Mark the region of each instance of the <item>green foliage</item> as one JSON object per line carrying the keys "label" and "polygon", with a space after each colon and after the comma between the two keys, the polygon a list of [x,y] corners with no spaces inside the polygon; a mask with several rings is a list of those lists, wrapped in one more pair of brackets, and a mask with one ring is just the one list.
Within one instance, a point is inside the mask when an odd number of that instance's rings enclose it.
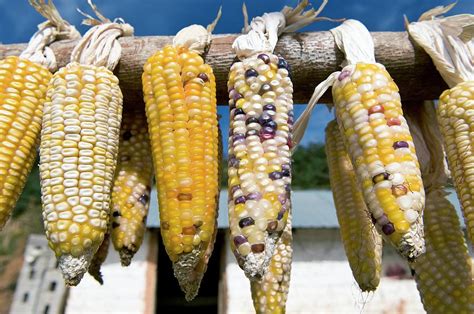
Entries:
{"label": "green foliage", "polygon": [[293,167],[292,185],[293,189],[329,188],[329,176],[325,150],[325,146],[320,143],[313,143],[306,146],[300,146],[293,155],[293,160],[292,169]]}
{"label": "green foliage", "polygon": [[39,179],[39,168],[35,165],[32,170],[27,180],[27,182],[23,191],[12,214],[12,218],[15,219],[25,213],[28,209],[32,207],[37,210],[41,210],[41,201],[40,199],[41,195],[41,191]]}
{"label": "green foliage", "polygon": [[221,189],[226,188],[227,188],[228,180],[228,175],[227,171],[228,167],[227,160],[226,158],[223,158],[221,165],[221,169],[220,176],[219,181],[220,179],[220,185]]}
{"label": "green foliage", "polygon": [[43,227],[41,215],[41,207],[39,173],[38,167],[34,166],[29,176],[24,189],[18,201],[10,219],[0,234],[0,257],[5,256],[11,256],[26,238],[30,233],[43,233]]}

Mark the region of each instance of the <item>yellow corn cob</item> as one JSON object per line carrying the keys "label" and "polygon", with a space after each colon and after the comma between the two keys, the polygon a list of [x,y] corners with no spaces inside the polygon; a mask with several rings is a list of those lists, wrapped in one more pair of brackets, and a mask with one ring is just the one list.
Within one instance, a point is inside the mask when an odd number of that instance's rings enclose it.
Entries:
{"label": "yellow corn cob", "polygon": [[[183,291],[185,291],[187,300],[193,299],[197,293],[200,286],[201,281],[207,269],[208,263],[212,253],[214,246],[217,234],[218,228],[215,228],[211,238],[204,253],[200,258],[192,272],[188,273],[188,277],[184,277],[183,275],[179,274],[175,274],[179,281]],[[222,138],[220,128],[218,130],[218,145],[219,157],[218,178],[220,178],[222,169],[222,164],[220,163],[222,155]],[[219,204],[219,199],[220,191],[216,196],[217,207]],[[218,206],[216,210],[218,213]],[[217,221],[217,214],[216,219]]]}
{"label": "yellow corn cob", "polygon": [[335,204],[342,239],[347,257],[354,277],[362,291],[372,291],[376,290],[380,280],[382,257],[382,237],[375,229],[374,225],[371,220],[367,207],[364,202],[363,196],[357,185],[356,176],[349,157],[345,149],[343,140],[336,121],[331,121],[326,128],[326,153],[328,161],[331,187]]}
{"label": "yellow corn cob", "polygon": [[256,313],[269,313],[276,314],[285,313],[286,302],[288,297],[288,293],[290,284],[292,255],[293,251],[292,246],[292,231],[291,214],[288,214],[287,223],[283,232],[278,241],[267,272],[260,281],[251,281],[251,289],[253,302]]}
{"label": "yellow corn cob", "polygon": [[173,263],[175,274],[188,299],[192,299],[197,291],[185,291],[192,288],[187,284],[200,260],[212,241],[216,226],[218,187],[218,129],[215,78],[211,67],[205,63],[200,55],[183,47],[167,46],[148,59],[144,67],[143,88],[155,173],[157,180],[161,228],[161,232],[166,250]]}
{"label": "yellow corn cob", "polygon": [[89,274],[94,277],[94,279],[100,283],[102,285],[104,281],[103,282],[103,277],[101,271],[101,267],[102,265],[105,261],[107,257],[110,243],[110,233],[106,233],[104,237],[104,239],[102,243],[92,259],[88,270]]}
{"label": "yellow corn cob", "polygon": [[10,56],[0,61],[0,231],[7,221],[23,189],[36,157],[36,146],[40,135],[43,106],[46,96],[47,85],[53,75],[45,67],[25,59],[14,56]]}
{"label": "yellow corn cob", "polygon": [[54,74],[48,89],[41,134],[40,161],[40,172],[44,223],[49,245],[55,252],[67,284],[76,286],[87,270],[91,259],[104,239],[109,219],[109,204],[111,189],[117,157],[122,109],[122,97],[117,78],[107,68],[71,63]]}
{"label": "yellow corn cob", "polygon": [[414,264],[415,277],[425,310],[429,313],[474,313],[474,284],[472,278],[472,261],[469,255],[457,214],[453,206],[445,197],[445,192],[440,189],[427,193],[426,206],[424,215],[426,248],[426,253],[420,256]]}
{"label": "yellow corn cob", "polygon": [[357,63],[344,68],[333,86],[333,99],[335,104],[337,120],[352,162],[355,168],[359,185],[364,194],[364,198],[378,230],[381,230],[389,242],[395,246],[400,254],[411,261],[424,251],[422,212],[424,205],[424,191],[412,137],[402,111],[398,88],[382,64]]}
{"label": "yellow corn cob", "polygon": [[146,220],[150,203],[149,202],[153,174],[151,153],[149,144],[148,127],[144,110],[124,111],[122,124],[120,134],[120,141],[117,166],[113,186],[111,202],[112,226],[111,236],[114,247],[119,252],[122,265],[127,266],[129,265],[133,256],[141,246],[146,228]]}
{"label": "yellow corn cob", "polygon": [[230,115],[229,153],[228,173],[229,177],[229,219],[233,250],[239,263],[249,278],[258,278],[263,276],[267,269],[277,241],[285,226],[290,205],[291,163],[291,131],[293,120],[292,83],[289,76],[288,65],[284,59],[272,54],[261,54],[254,58],[248,58],[241,62],[233,63],[228,79]]}
{"label": "yellow corn cob", "polygon": [[473,118],[473,114],[471,108],[474,103],[474,81],[460,83],[451,89],[443,92],[440,98],[437,113],[441,131],[448,159],[448,163],[454,183],[458,197],[461,202],[469,239],[474,244],[474,148],[474,137],[472,132]]}

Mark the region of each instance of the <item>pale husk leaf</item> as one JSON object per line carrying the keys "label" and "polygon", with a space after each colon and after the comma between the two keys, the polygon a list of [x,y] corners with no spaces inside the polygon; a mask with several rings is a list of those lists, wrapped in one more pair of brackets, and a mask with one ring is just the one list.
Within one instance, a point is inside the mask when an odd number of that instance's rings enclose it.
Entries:
{"label": "pale husk leaf", "polygon": [[71,62],[77,62],[83,64],[99,66],[103,66],[113,71],[120,59],[121,55],[121,46],[117,39],[124,36],[132,36],[134,31],[133,27],[130,24],[124,23],[122,19],[117,19],[113,22],[103,16],[92,2],[88,0],[89,4],[96,15],[97,19],[80,11],[78,11],[86,17],[83,21],[84,24],[93,26],[84,36],[79,42],[73,50],[71,54]]}
{"label": "pale husk leaf", "polygon": [[354,64],[362,62],[365,63],[375,63],[374,45],[373,40],[367,28],[359,21],[350,19],[345,21],[344,23],[337,27],[330,30],[334,37],[337,46],[345,54],[345,60],[341,66],[343,67],[350,64]]}
{"label": "pale husk leaf", "polygon": [[207,47],[210,45],[212,38],[212,32],[217,24],[222,14],[222,8],[221,6],[214,21],[205,28],[201,25],[194,24],[189,26],[182,29],[177,33],[173,39],[173,46],[180,46],[188,48],[188,49],[196,52],[201,55],[205,52]]}
{"label": "pale husk leaf", "polygon": [[309,4],[309,0],[303,0],[294,8],[286,6],[279,12],[264,13],[262,16],[255,17],[248,25],[248,16],[246,6],[243,6],[244,22],[243,34],[236,38],[232,46],[240,60],[262,53],[273,53],[279,37],[282,33],[289,32],[293,32],[314,22],[320,19],[316,16],[322,11],[328,0],[324,0],[322,4],[318,10],[312,9],[305,11]]}
{"label": "pale husk leaf", "polygon": [[470,14],[464,14],[447,17],[436,17],[442,13],[446,13],[452,6],[437,8],[431,10],[421,16],[420,21],[411,23],[407,25],[407,29],[410,35],[416,43],[420,45],[432,59],[437,69],[450,88],[462,82],[474,80],[474,41],[472,37],[473,33],[474,15]]}

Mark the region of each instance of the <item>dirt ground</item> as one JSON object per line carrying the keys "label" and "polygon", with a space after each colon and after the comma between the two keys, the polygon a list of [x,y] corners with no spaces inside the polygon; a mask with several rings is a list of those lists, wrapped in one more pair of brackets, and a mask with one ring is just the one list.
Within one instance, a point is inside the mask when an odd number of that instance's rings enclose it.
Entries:
{"label": "dirt ground", "polygon": [[[11,256],[0,256],[0,314],[8,313],[13,297],[15,289],[17,279],[22,267],[23,261],[23,254],[26,241],[24,239],[18,246],[15,251]],[[5,263],[5,266],[2,265]]]}

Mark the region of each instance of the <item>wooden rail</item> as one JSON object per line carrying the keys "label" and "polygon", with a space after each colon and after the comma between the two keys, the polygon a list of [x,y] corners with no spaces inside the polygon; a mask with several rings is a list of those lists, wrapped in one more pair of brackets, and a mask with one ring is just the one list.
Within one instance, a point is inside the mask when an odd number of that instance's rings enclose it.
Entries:
{"label": "wooden rail", "polygon": [[[393,77],[400,89],[402,100],[421,100],[436,99],[447,86],[439,75],[427,54],[419,47],[415,45],[410,41],[406,32],[374,32],[373,36],[377,61],[384,64]],[[331,73],[340,69],[340,65],[343,60],[343,54],[336,48],[331,32],[320,32],[298,33],[281,36],[274,53],[280,54],[287,59],[292,68],[294,88],[294,103],[306,103],[312,94],[314,87]],[[172,36],[155,36],[151,37],[132,37],[119,39],[123,48],[121,60],[115,71],[120,80],[126,103],[130,104],[142,102],[141,83],[142,66],[147,58],[155,51],[172,42]],[[213,41],[206,58],[207,62],[213,67],[217,82],[217,95],[219,104],[227,104],[227,77],[230,66],[236,60],[231,45],[237,35],[233,34],[214,35]],[[64,66],[69,60],[70,54],[75,42],[57,42],[51,46],[56,54],[60,66]],[[9,45],[0,45],[0,59],[10,55],[19,55],[27,44],[11,44]],[[328,93],[322,98],[322,102],[331,102],[330,94]]]}

